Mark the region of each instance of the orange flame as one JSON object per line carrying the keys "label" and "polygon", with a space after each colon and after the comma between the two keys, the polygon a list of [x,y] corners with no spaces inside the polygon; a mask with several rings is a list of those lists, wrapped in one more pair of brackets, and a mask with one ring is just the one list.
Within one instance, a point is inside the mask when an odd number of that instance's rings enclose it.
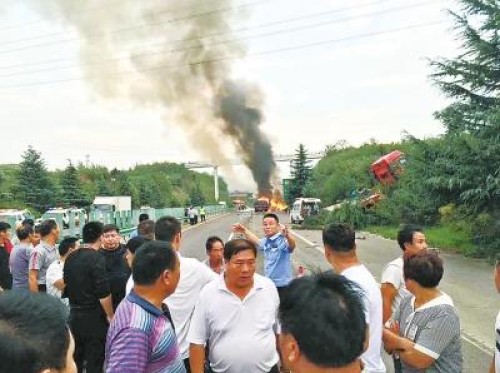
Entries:
{"label": "orange flame", "polygon": [[288,207],[282,196],[281,192],[279,190],[275,190],[271,199],[270,204],[270,210],[273,211],[277,212],[281,212],[285,211]]}

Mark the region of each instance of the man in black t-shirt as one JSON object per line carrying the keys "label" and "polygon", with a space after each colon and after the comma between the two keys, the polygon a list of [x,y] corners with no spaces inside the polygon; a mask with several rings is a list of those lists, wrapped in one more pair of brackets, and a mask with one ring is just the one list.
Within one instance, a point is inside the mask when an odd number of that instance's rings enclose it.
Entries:
{"label": "man in black t-shirt", "polygon": [[126,251],[126,247],[121,244],[121,237],[117,227],[113,224],[108,224],[104,226],[104,228],[101,242],[102,244],[99,253],[104,257],[106,266],[106,274],[110,287],[112,298],[113,310],[115,310],[126,294],[126,284],[130,274],[130,270],[125,259]]}
{"label": "man in black t-shirt", "polygon": [[66,285],[63,296],[68,296],[70,307],[70,327],[75,339],[75,351],[74,356],[79,372],[83,372],[84,365],[87,373],[102,373],[104,364],[106,336],[108,327],[113,315],[112,300],[108,280],[106,276],[105,259],[98,253],[101,243],[101,238],[103,230],[103,224],[99,222],[89,222],[84,226],[82,231],[83,243],[79,249],[71,253],[65,261],[63,278]]}

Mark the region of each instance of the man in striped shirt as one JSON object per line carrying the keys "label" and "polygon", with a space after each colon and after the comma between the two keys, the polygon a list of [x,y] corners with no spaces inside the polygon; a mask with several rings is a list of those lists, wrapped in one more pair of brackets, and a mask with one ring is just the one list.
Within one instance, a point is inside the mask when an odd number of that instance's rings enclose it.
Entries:
{"label": "man in striped shirt", "polygon": [[175,291],[180,277],[180,261],[168,242],[152,241],[144,244],[137,252],[133,261],[132,272],[134,283],[134,288],[118,307],[108,332],[106,346],[106,373],[113,373],[168,373],[185,373],[185,367],[181,358],[174,328],[168,308],[162,301]]}

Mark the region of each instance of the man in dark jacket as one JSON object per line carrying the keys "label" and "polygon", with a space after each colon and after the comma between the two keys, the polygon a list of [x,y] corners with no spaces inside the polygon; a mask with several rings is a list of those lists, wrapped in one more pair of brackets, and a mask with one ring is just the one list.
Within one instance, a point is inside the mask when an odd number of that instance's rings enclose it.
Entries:
{"label": "man in dark jacket", "polygon": [[118,305],[126,295],[126,284],[130,274],[130,269],[127,264],[125,257],[126,253],[126,247],[121,244],[121,237],[117,228],[114,224],[109,224],[104,226],[102,238],[102,244],[99,253],[104,257],[106,266],[106,274],[110,287],[112,297],[113,309],[115,311]]}

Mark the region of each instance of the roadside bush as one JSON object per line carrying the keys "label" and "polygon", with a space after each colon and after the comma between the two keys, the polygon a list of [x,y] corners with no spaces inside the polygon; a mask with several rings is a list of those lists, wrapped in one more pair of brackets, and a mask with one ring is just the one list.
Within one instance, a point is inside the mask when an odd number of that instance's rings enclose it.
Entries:
{"label": "roadside bush", "polygon": [[370,215],[367,211],[362,208],[357,204],[345,203],[342,207],[338,209],[331,212],[327,217],[325,221],[325,224],[336,222],[344,223],[348,224],[357,230],[365,228],[370,222]]}

